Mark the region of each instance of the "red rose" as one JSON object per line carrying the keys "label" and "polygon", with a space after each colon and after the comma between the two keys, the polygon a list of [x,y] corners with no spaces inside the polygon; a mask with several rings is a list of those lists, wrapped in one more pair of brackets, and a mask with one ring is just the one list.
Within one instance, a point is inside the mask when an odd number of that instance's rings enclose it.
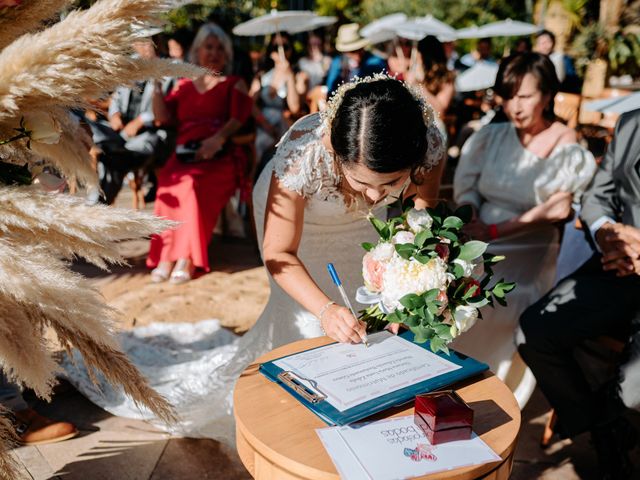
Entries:
{"label": "red rose", "polygon": [[435,251],[442,260],[446,262],[448,261],[449,253],[449,248],[446,244],[440,243],[435,246]]}
{"label": "red rose", "polygon": [[477,287],[475,291],[471,296],[471,298],[478,296],[481,292],[480,282],[474,279],[469,278],[466,282],[466,285],[464,293],[465,294],[468,292],[475,286]]}

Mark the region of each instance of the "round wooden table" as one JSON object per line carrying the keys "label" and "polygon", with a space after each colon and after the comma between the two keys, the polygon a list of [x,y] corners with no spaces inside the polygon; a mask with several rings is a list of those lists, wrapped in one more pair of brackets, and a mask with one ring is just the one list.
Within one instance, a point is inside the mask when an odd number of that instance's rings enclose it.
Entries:
{"label": "round wooden table", "polygon": [[[315,430],[328,426],[278,385],[270,381],[258,371],[260,363],[333,342],[327,337],[299,341],[276,349],[261,357],[244,371],[237,383],[234,393],[234,410],[237,437],[236,442],[239,455],[244,465],[254,478],[259,480],[340,479],[337,471],[321,442]],[[500,480],[509,478],[521,420],[520,410],[514,396],[505,384],[492,374],[488,372],[452,386],[456,391],[474,410],[474,431],[502,458],[502,462],[462,468],[421,477],[431,479],[454,479],[464,480],[480,478]],[[372,418],[413,415],[413,406],[406,408],[398,408],[380,413]]]}

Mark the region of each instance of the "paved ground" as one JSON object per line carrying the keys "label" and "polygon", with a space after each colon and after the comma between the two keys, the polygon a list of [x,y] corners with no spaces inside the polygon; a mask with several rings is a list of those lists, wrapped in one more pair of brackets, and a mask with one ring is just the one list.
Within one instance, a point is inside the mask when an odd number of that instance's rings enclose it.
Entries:
{"label": "paved ground", "polygon": [[[80,437],[58,444],[17,448],[14,453],[22,468],[25,479],[42,480],[50,479],[71,480],[171,480],[202,479],[241,480],[251,478],[240,462],[234,449],[208,439],[192,439],[172,438],[143,422],[114,417],[93,405],[68,385],[66,391],[56,394],[51,405],[36,401],[36,408],[43,413],[57,419],[73,419],[81,431]],[[586,435],[574,441],[556,441],[549,449],[541,450],[538,444],[547,409],[546,401],[537,391],[523,413],[523,423],[512,476],[513,480],[545,479],[556,480],[596,479],[596,466]],[[635,449],[636,458],[640,458],[640,450]]]}

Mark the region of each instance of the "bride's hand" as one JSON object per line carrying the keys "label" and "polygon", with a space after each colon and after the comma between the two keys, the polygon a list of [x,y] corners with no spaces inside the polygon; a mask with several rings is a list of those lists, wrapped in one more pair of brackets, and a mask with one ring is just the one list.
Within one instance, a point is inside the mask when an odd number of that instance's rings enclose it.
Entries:
{"label": "bride's hand", "polygon": [[324,312],[320,321],[323,329],[326,335],[341,343],[362,343],[362,337],[366,332],[366,327],[365,323],[356,319],[347,308],[336,304],[331,304]]}

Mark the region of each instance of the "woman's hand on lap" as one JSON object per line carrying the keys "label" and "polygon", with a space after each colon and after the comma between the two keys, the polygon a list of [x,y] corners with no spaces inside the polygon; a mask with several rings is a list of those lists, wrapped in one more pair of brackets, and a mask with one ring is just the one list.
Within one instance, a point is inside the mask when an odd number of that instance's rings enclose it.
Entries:
{"label": "woman's hand on lap", "polygon": [[572,215],[572,208],[571,206],[573,198],[573,194],[568,192],[557,192],[553,194],[540,206],[546,220],[552,223],[566,220]]}
{"label": "woman's hand on lap", "polygon": [[207,161],[212,159],[222,148],[225,142],[225,139],[217,135],[213,135],[215,136],[210,137],[203,141],[200,147],[196,153],[196,158],[200,161]]}

